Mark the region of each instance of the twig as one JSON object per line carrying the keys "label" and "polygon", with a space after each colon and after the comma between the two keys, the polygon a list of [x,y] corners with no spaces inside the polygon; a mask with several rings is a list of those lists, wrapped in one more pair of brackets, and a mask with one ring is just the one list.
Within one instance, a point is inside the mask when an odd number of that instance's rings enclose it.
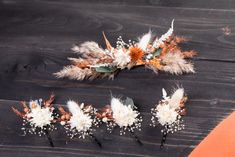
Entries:
{"label": "twig", "polygon": [[88,134],[93,138],[100,148],[102,148],[102,144],[101,143],[96,137],[96,136],[90,133]]}
{"label": "twig", "polygon": [[167,132],[165,131],[164,130],[163,135],[161,141],[160,149],[163,149],[164,145],[166,141],[167,136]]}
{"label": "twig", "polygon": [[136,134],[132,131],[130,131],[130,132],[137,142],[138,143],[140,144],[138,145],[143,145],[143,144]]}
{"label": "twig", "polygon": [[49,142],[51,147],[54,147],[54,144],[50,135],[48,131],[49,130],[45,130],[46,136]]}

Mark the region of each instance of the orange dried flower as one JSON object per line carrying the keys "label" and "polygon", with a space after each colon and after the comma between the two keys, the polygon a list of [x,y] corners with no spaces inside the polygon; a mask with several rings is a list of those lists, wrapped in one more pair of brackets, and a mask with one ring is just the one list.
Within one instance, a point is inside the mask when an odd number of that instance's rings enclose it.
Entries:
{"label": "orange dried flower", "polygon": [[78,62],[74,62],[74,65],[80,68],[85,69],[83,68],[88,68],[91,63],[89,61],[83,60],[85,61]]}
{"label": "orange dried flower", "polygon": [[140,48],[136,47],[132,47],[128,50],[130,50],[130,54],[131,60],[135,62],[142,59],[144,55],[144,53]]}
{"label": "orange dried flower", "polygon": [[147,63],[150,65],[154,67],[155,67],[155,68],[160,70],[162,67],[161,63],[161,59],[157,58],[155,58],[151,60]]}
{"label": "orange dried flower", "polygon": [[197,52],[196,52],[192,50],[191,51],[187,51],[183,52],[182,53],[185,59],[186,58],[191,58],[197,55]]}
{"label": "orange dried flower", "polygon": [[174,36],[174,39],[176,43],[180,43],[185,42],[188,40],[186,38],[178,36]]}

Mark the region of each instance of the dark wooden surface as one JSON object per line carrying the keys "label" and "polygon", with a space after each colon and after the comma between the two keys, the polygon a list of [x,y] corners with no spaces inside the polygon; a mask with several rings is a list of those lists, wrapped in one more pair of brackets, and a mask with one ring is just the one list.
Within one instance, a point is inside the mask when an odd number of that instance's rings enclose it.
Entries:
{"label": "dark wooden surface", "polygon": [[[66,0],[1,0],[0,5],[0,139],[0,156],[44,157],[81,156],[87,157],[94,156],[109,156],[170,157],[183,157],[188,155],[192,150],[222,119],[233,111],[235,106],[235,40],[234,36],[235,16],[235,2],[231,0],[199,0],[195,1],[189,0],[108,0],[90,0],[84,1]],[[65,79],[57,80],[52,74],[68,64],[67,57],[74,56],[69,48],[75,43],[80,43],[87,40],[94,40],[103,45],[101,31],[105,31],[109,39],[114,43],[116,38],[120,35],[125,39],[134,39],[150,29],[160,35],[168,29],[173,18],[175,19],[175,32],[190,39],[189,43],[181,45],[184,49],[195,49],[199,54],[194,60],[197,72],[193,75],[174,76],[162,73],[156,75],[150,70],[143,68],[137,68],[131,71],[123,70],[114,80],[100,79],[93,81],[73,81]],[[22,136],[21,128],[21,120],[12,113],[10,107],[18,105],[18,101],[40,98],[46,98],[52,91],[57,95],[56,104],[64,104],[67,100],[72,99],[92,103],[98,108],[110,102],[110,90],[116,96],[125,95],[133,98],[144,118],[142,131],[137,133],[145,145],[140,146],[129,136],[120,136],[116,129],[113,134],[108,134],[103,127],[97,130],[96,134],[103,144],[102,150],[92,140],[74,140],[67,143],[62,129],[52,134],[56,147],[50,148],[45,138],[36,136]],[[161,88],[170,89],[178,84],[182,85],[186,90],[190,99],[188,103],[188,114],[185,118],[186,129],[168,137],[165,149],[159,150],[160,136],[160,128],[149,128],[150,109],[161,97]],[[232,32],[227,36],[222,29],[228,27]]]}

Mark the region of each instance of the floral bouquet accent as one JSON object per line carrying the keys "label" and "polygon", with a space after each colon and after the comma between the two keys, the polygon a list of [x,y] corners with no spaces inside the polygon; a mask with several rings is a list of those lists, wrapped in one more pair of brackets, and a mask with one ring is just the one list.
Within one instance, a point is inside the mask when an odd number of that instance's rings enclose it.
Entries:
{"label": "floral bouquet accent", "polygon": [[162,126],[163,127],[161,131],[163,134],[163,136],[161,142],[161,148],[163,147],[168,133],[173,133],[180,130],[184,129],[184,126],[182,117],[186,115],[186,113],[185,104],[187,100],[187,96],[185,96],[183,88],[179,88],[171,95],[173,96],[167,96],[167,93],[163,87],[162,91],[163,95],[163,99],[159,101],[159,102],[155,107],[151,109],[152,117],[151,119],[152,123],[151,125],[154,127],[158,124]]}
{"label": "floral bouquet accent", "polygon": [[79,58],[67,58],[71,61],[72,65],[66,66],[60,71],[53,74],[58,78],[62,78],[67,77],[70,79],[79,80],[90,79],[94,79],[98,77],[105,77],[114,78],[114,75],[119,71],[126,68],[130,69],[134,67],[144,65],[148,68],[152,69],[156,74],[159,71],[169,72],[169,73],[177,75],[185,73],[195,73],[194,67],[192,63],[187,61],[186,58],[191,58],[196,55],[196,52],[192,50],[190,51],[182,51],[178,44],[186,41],[185,38],[173,35],[173,30],[174,19],[168,31],[159,38],[155,36],[150,32],[144,35],[137,41],[131,41],[131,40],[127,43],[123,40],[121,36],[117,39],[116,47],[112,46],[106,37],[104,33],[103,34],[106,45],[106,48],[104,49],[95,42],[91,41],[87,41],[83,43],[78,46],[74,46],[72,49],[75,53],[79,54]]}
{"label": "floral bouquet accent", "polygon": [[105,107],[98,112],[97,111],[96,117],[102,121],[104,123],[106,123],[107,127],[107,131],[108,129],[111,133],[115,126],[118,126],[120,129],[120,135],[122,135],[126,133],[126,131],[130,132],[136,140],[138,143],[142,145],[142,143],[139,139],[135,134],[134,131],[137,130],[141,131],[141,127],[142,117],[138,116],[141,114],[136,110],[136,107],[132,99],[127,97],[124,101],[123,101],[118,98],[112,97],[110,105],[105,106]]}
{"label": "floral bouquet accent", "polygon": [[79,138],[83,138],[83,139],[87,136],[89,136],[93,138],[100,147],[102,147],[102,146],[98,139],[94,136],[92,132],[94,131],[93,128],[94,126],[98,126],[98,121],[95,116],[97,110],[90,105],[86,105],[85,107],[84,103],[78,104],[74,101],[68,101],[67,104],[69,112],[66,112],[63,107],[60,106],[59,109],[61,115],[59,119],[60,123],[64,126],[65,129],[67,134],[71,139],[75,137],[75,136]]}
{"label": "floral bouquet accent", "polygon": [[23,118],[23,125],[22,129],[24,132],[24,134],[28,133],[33,134],[38,134],[39,136],[46,135],[49,141],[51,146],[54,147],[54,145],[51,138],[49,134],[49,132],[54,130],[56,129],[55,126],[56,119],[58,115],[55,113],[54,108],[52,105],[52,103],[54,100],[55,96],[52,94],[48,100],[44,101],[42,99],[36,100],[31,100],[29,103],[29,107],[25,101],[21,102],[21,103],[23,107],[23,112],[21,112],[15,108],[13,106],[12,109],[16,115],[22,118]]}

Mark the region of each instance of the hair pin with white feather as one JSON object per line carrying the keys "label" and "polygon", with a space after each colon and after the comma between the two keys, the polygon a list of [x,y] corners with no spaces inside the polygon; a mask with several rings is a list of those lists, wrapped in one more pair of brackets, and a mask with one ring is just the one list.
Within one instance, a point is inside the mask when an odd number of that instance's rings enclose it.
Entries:
{"label": "hair pin with white feather", "polygon": [[62,126],[63,125],[65,129],[67,134],[71,139],[75,137],[81,138],[85,139],[87,135],[88,136],[92,137],[99,146],[102,147],[102,145],[100,141],[93,135],[94,128],[95,126],[98,127],[98,120],[95,115],[97,110],[90,105],[84,105],[84,103],[79,104],[74,101],[71,101],[71,100],[67,102],[68,112],[64,110],[64,109],[61,105],[59,108],[61,115],[59,119],[59,120]]}
{"label": "hair pin with white feather", "polygon": [[167,96],[167,93],[163,87],[162,91],[163,97],[155,107],[151,109],[152,116],[151,120],[152,122],[151,126],[155,127],[156,125],[160,124],[163,128],[161,131],[163,135],[162,138],[160,147],[163,148],[165,141],[166,143],[166,138],[168,133],[173,133],[180,130],[184,129],[184,126],[182,117],[186,115],[186,111],[185,104],[187,100],[187,96],[185,95],[184,90],[183,88],[179,88],[175,90],[175,91],[171,96]]}
{"label": "hair pin with white feather", "polygon": [[15,113],[15,114],[23,119],[23,125],[22,129],[25,135],[26,134],[28,133],[33,134],[38,134],[39,136],[46,135],[47,138],[51,146],[54,147],[54,145],[51,137],[50,136],[49,132],[54,130],[56,129],[55,126],[56,119],[58,115],[56,113],[53,106],[52,107],[52,103],[54,100],[55,96],[52,94],[48,100],[44,101],[41,99],[33,101],[31,100],[29,103],[29,107],[25,101],[21,102],[21,103],[23,107],[23,112],[21,112],[15,108],[13,106],[12,109]]}
{"label": "hair pin with white feather", "polygon": [[116,47],[111,46],[110,42],[109,42],[104,33],[103,34],[105,41],[106,45],[106,49],[101,48],[97,43],[92,41],[88,41],[83,43],[79,46],[75,46],[71,49],[81,57],[77,58],[68,58],[73,64],[65,67],[61,71],[54,73],[57,78],[62,78],[67,77],[71,79],[77,80],[92,79],[99,77],[106,77],[113,78],[116,73],[121,70],[126,68],[130,69],[137,66],[144,65],[148,68],[152,69],[155,72],[162,71],[177,75],[185,73],[194,73],[194,67],[192,63],[187,61],[186,58],[191,58],[196,55],[196,51],[182,51],[178,44],[186,41],[186,39],[182,37],[174,36],[173,33],[174,27],[173,29],[174,19],[168,31],[159,38],[153,38],[151,32],[144,35],[136,42],[131,40],[127,43],[123,41],[121,35],[117,40]]}
{"label": "hair pin with white feather", "polygon": [[104,108],[97,112],[96,117],[102,121],[104,123],[106,123],[107,127],[107,128],[111,133],[115,126],[120,127],[120,135],[122,135],[126,133],[127,131],[130,132],[137,142],[141,145],[142,145],[142,143],[135,133],[134,131],[137,130],[141,131],[141,126],[142,118],[136,108],[132,99],[127,97],[124,101],[118,98],[112,97],[111,100],[110,105],[105,106]]}

